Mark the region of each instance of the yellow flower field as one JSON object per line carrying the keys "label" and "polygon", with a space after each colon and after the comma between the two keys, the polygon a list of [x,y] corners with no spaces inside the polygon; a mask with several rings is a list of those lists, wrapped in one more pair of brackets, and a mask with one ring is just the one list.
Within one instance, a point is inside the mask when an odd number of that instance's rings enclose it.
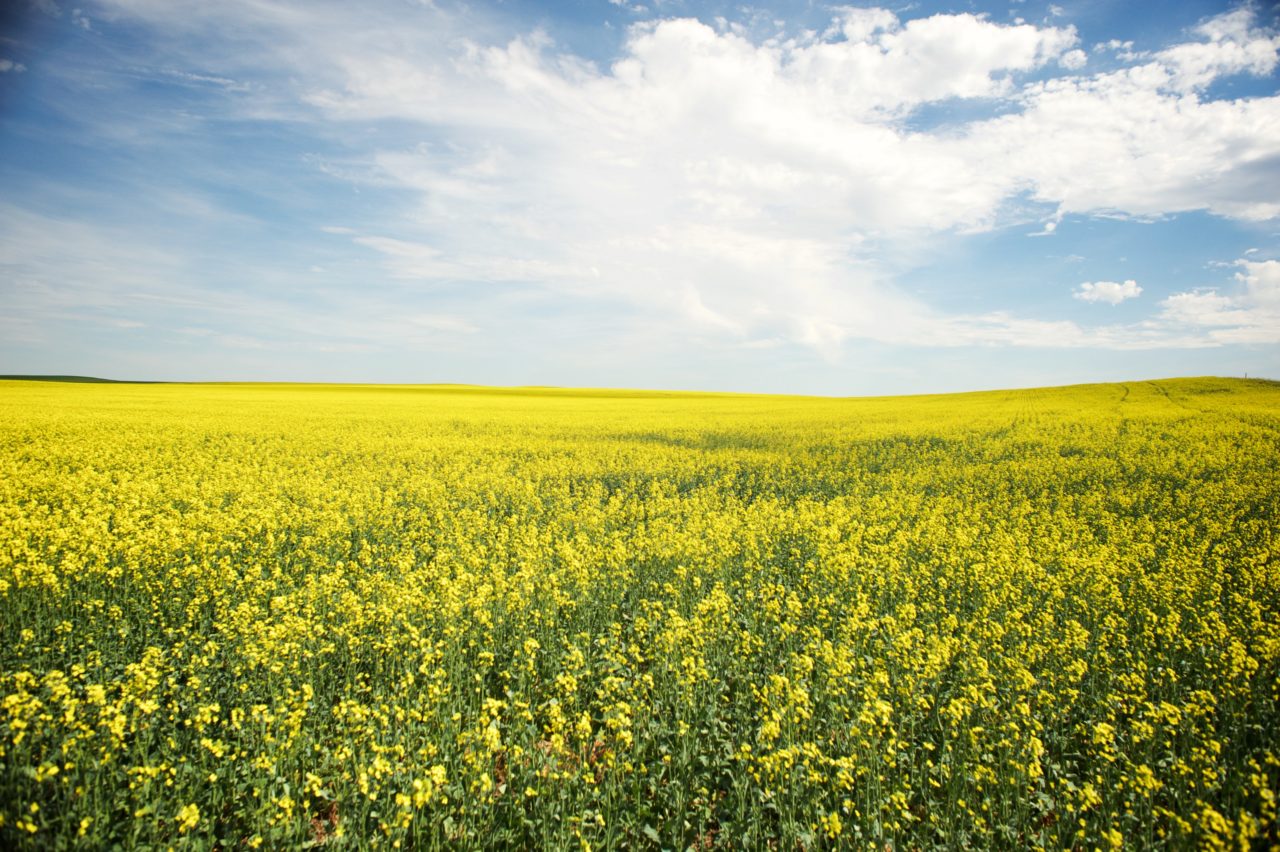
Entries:
{"label": "yellow flower field", "polygon": [[1262,381],[1191,379],[945,396],[855,399],[430,387],[0,383],[0,846],[7,848],[592,848],[1276,848],[1280,761],[1280,385]]}

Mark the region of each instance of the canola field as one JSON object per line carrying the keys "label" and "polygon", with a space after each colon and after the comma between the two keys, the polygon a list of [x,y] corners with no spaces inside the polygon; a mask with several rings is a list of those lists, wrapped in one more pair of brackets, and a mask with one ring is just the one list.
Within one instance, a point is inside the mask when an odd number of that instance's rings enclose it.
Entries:
{"label": "canola field", "polygon": [[436,387],[0,383],[0,848],[538,849],[1276,848],[1280,758],[1280,385],[1263,381],[1195,379],[943,396],[853,399]]}

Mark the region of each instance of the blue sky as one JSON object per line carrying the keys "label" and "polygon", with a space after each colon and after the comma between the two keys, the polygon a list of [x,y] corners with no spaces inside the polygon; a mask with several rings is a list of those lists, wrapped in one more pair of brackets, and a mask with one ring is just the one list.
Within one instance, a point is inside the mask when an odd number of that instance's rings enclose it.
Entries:
{"label": "blue sky", "polygon": [[1204,374],[1280,376],[1280,32],[1274,4],[1069,2],[823,4],[797,1],[755,6],[716,2],[341,2],[126,0],[79,3],[39,0],[0,14],[0,373],[74,373],[143,379],[446,382],[670,388],[832,394],[911,393]]}

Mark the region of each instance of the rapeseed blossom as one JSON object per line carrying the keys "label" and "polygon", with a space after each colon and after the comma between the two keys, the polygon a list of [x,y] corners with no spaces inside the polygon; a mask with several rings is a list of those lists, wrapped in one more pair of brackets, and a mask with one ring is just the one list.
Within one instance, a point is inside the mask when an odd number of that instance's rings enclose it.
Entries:
{"label": "rapeseed blossom", "polygon": [[1200,379],[949,396],[867,400],[465,388],[0,384],[0,847],[33,849],[138,846],[185,848],[659,848],[1263,848],[1279,844],[1280,708],[1280,389],[1268,382]]}

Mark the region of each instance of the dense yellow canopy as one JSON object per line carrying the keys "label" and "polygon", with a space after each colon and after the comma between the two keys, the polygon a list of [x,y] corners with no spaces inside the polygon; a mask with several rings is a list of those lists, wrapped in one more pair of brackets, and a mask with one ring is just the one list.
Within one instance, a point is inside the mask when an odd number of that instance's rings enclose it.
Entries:
{"label": "dense yellow canopy", "polygon": [[603,847],[927,846],[1209,846],[1276,837],[1276,794],[1280,786],[1280,538],[1280,386],[1262,381],[1198,379],[940,396],[852,399],[456,387],[0,383],[0,846],[140,844],[281,848],[342,837],[358,846]]}

